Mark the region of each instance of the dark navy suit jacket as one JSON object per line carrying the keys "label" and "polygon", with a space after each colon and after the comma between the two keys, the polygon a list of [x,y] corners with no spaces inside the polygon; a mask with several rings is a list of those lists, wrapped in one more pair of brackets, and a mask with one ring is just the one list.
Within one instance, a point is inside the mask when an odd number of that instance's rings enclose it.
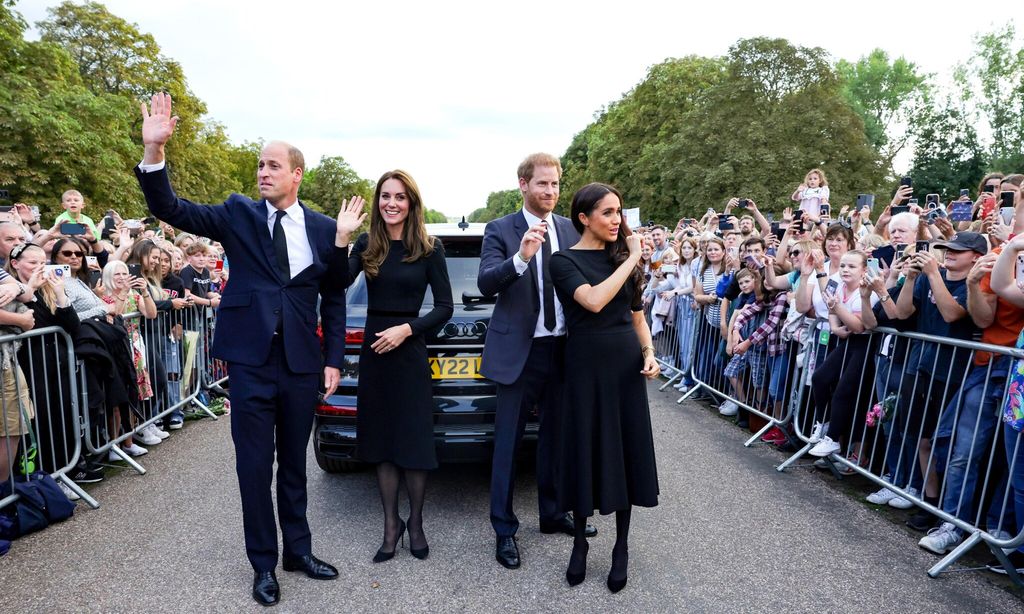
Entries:
{"label": "dark navy suit jacket", "polygon": [[[336,225],[332,219],[303,207],[306,231],[314,262],[289,280],[279,272],[267,220],[266,201],[257,202],[234,193],[221,205],[198,205],[176,196],[170,184],[166,170],[144,173],[137,166],[135,170],[150,211],[158,218],[182,230],[219,241],[224,248],[231,265],[231,275],[219,305],[212,354],[216,358],[243,365],[258,366],[267,363],[274,333],[282,326],[286,363],[295,373],[316,373],[325,365],[340,368],[344,357],[345,315],[344,289],[348,278],[347,253],[334,245]],[[320,341],[316,335],[318,294],[323,336],[323,362]]]}
{"label": "dark navy suit jacket", "polygon": [[[522,276],[518,276],[512,259],[519,250],[522,238],[528,229],[527,222],[521,210],[488,223],[485,229],[478,280],[478,287],[484,296],[498,296],[487,333],[480,374],[501,384],[511,385],[519,378],[530,351],[540,311],[540,305],[536,258],[531,260]],[[569,219],[562,216],[552,215],[560,249],[567,249],[579,241],[580,237]]]}

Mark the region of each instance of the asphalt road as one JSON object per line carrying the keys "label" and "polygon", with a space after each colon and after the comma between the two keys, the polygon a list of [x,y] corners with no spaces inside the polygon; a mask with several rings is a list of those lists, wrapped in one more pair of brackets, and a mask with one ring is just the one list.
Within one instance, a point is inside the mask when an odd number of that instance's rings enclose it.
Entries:
{"label": "asphalt road", "polygon": [[[985,572],[948,574],[931,580],[924,571],[938,559],[916,546],[917,536],[887,515],[830,484],[831,478],[800,467],[778,475],[773,467],[784,458],[774,450],[742,448],[743,434],[699,404],[681,404],[650,388],[662,496],[658,508],[636,510],[633,515],[629,585],[615,596],[604,587],[615,529],[612,516],[595,518],[600,534],[592,541],[587,581],[570,589],[563,578],[572,538],[538,533],[534,482],[525,470],[517,482],[517,511],[523,523],[518,538],[524,562],[519,571],[504,570],[493,559],[493,537],[488,518],[488,468],[480,466],[447,466],[432,475],[425,514],[431,557],[420,562],[403,549],[391,562],[371,564],[382,534],[380,507],[372,471],[340,476],[322,474],[309,454],[310,517],[315,553],[340,568],[341,579],[321,583],[279,569],[283,600],[277,610],[291,612],[379,611],[684,612],[1024,612],[1021,594]],[[192,422],[143,459],[147,476],[116,470],[89,491],[103,503],[95,512],[81,505],[71,521],[21,540],[0,561],[0,612],[220,612],[261,611],[249,598],[252,574],[245,557],[227,416],[221,420]]]}

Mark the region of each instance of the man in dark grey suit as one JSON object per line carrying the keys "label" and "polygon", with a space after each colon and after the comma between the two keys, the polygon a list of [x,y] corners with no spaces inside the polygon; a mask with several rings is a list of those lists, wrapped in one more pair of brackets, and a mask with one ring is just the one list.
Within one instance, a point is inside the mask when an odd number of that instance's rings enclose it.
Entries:
{"label": "man in dark grey suit", "polygon": [[[489,326],[482,360],[481,373],[498,384],[491,486],[491,521],[496,534],[496,560],[510,570],[520,566],[520,556],[515,537],[519,524],[513,509],[515,458],[522,438],[528,413],[536,404],[541,415],[537,457],[537,474],[541,532],[573,534],[573,519],[556,507],[555,476],[564,362],[565,320],[547,269],[552,252],[573,246],[580,238],[569,219],[553,214],[559,197],[560,163],[555,156],[539,153],[528,156],[518,168],[519,185],[524,201],[522,210],[489,222],[485,230],[477,285],[485,296],[498,296]],[[596,529],[588,525],[587,536],[596,535]]]}

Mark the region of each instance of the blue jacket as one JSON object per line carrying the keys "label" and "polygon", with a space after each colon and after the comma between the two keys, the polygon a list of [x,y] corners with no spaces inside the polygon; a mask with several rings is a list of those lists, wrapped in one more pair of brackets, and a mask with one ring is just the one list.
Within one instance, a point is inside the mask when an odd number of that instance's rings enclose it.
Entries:
{"label": "blue jacket", "polygon": [[[157,218],[185,231],[220,241],[231,263],[231,276],[220,302],[212,348],[213,357],[241,365],[258,366],[268,362],[274,332],[282,326],[286,363],[295,373],[316,373],[325,365],[340,368],[343,362],[345,338],[345,288],[348,281],[347,253],[334,245],[336,226],[334,221],[303,206],[307,234],[314,263],[288,281],[278,271],[267,219],[265,201],[256,202],[234,193],[221,205],[198,205],[176,196],[170,184],[166,170],[145,173],[136,167],[135,172],[150,210]],[[319,307],[323,333],[323,355],[317,333],[317,296],[322,299]]]}
{"label": "blue jacket", "polygon": [[[512,259],[519,250],[522,238],[528,229],[527,222],[521,210],[488,223],[485,229],[478,278],[478,287],[484,296],[497,296],[497,300],[487,332],[480,373],[501,384],[510,385],[519,378],[529,354],[540,311],[540,302],[535,258],[531,260],[522,276],[518,276]],[[579,241],[580,236],[568,218],[553,215],[560,249],[567,249]]]}

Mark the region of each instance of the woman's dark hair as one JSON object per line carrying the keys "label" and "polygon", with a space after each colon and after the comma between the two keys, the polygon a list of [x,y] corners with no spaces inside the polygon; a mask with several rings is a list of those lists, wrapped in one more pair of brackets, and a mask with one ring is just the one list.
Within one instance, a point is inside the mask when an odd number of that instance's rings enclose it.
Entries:
{"label": "woman's dark hair", "polygon": [[[618,199],[621,206],[623,200],[621,194],[613,186],[595,182],[585,185],[574,194],[571,205],[571,220],[576,230],[582,235],[585,227],[580,219],[580,213],[588,218],[601,200],[609,194],[614,194]],[[605,243],[605,251],[610,262],[617,266],[626,261],[629,256],[629,250],[626,240],[629,228],[624,218],[622,219],[619,232],[614,242]],[[639,267],[636,267],[630,277],[633,283],[635,296],[639,296],[644,290],[644,277]]]}
{"label": "woman's dark hair", "polygon": [[88,286],[90,282],[89,268],[86,262],[86,256],[91,255],[92,251],[85,241],[76,237],[67,236],[59,239],[54,243],[51,252],[51,264],[58,264],[57,257],[62,248],[69,243],[77,247],[82,251],[81,264],[77,273],[73,273],[76,277]]}

